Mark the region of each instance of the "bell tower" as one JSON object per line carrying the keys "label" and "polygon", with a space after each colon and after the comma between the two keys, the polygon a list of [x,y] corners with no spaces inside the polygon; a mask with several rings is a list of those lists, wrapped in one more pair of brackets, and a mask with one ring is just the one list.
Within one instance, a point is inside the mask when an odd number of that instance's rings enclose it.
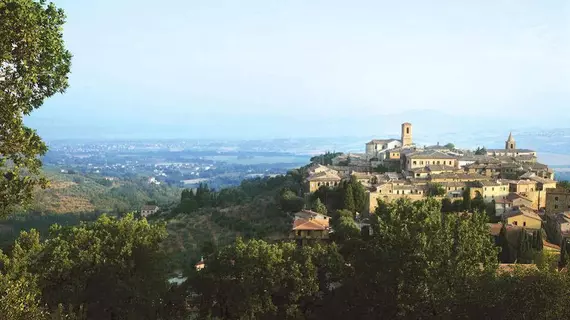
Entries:
{"label": "bell tower", "polygon": [[505,149],[508,150],[512,150],[516,149],[516,142],[512,135],[512,132],[511,132],[505,144]]}
{"label": "bell tower", "polygon": [[412,124],[410,123],[403,123],[402,126],[401,136],[401,140],[402,146],[410,146],[413,144],[412,137]]}

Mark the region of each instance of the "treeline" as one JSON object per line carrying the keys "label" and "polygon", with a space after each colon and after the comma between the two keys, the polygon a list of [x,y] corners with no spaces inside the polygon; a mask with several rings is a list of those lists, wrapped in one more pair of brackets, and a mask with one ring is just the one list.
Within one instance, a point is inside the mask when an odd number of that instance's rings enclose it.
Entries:
{"label": "treeline", "polygon": [[331,187],[323,186],[321,187],[311,195],[311,202],[315,202],[317,199],[326,206],[328,211],[332,212],[338,210],[348,210],[352,212],[365,212],[367,203],[368,202],[367,197],[366,190],[362,184],[358,182],[355,176],[351,176],[350,180],[341,182],[338,187]]}
{"label": "treeline", "polygon": [[[207,184],[201,183],[195,190],[191,189],[184,189],[181,194],[180,203],[173,209],[173,213],[177,214],[182,213],[192,213],[202,208],[221,207],[226,207],[245,204],[251,202],[254,198],[265,197],[274,197],[280,193],[281,198],[290,196],[291,192],[296,198],[302,193],[302,182],[303,178],[300,169],[289,171],[286,175],[281,175],[274,177],[268,177],[243,180],[239,186],[235,187],[222,189],[219,192],[209,188]],[[276,201],[279,202],[279,196]]]}
{"label": "treeline", "polygon": [[73,226],[78,225],[83,221],[87,222],[96,220],[101,215],[98,213],[80,213],[78,214],[45,214],[41,215],[37,214],[13,214],[0,221],[0,250],[11,251],[14,242],[18,237],[22,231],[27,231],[34,229],[42,236],[47,236],[52,225],[57,224],[63,226]]}
{"label": "treeline", "polygon": [[328,151],[321,155],[311,157],[310,160],[313,163],[317,163],[323,165],[332,165],[332,159],[333,159],[343,154],[342,152],[330,152]]}

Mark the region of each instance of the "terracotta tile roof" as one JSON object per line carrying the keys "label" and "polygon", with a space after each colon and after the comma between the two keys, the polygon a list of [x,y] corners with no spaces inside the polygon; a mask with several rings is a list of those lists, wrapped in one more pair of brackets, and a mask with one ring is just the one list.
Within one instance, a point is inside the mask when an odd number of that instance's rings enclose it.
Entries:
{"label": "terracotta tile roof", "polygon": [[324,214],[321,214],[317,212],[315,212],[311,210],[302,210],[300,211],[295,213],[294,216],[298,218],[307,219],[315,218],[319,217],[323,217],[323,219],[330,219],[330,217]]}
{"label": "terracotta tile roof", "polygon": [[507,218],[518,216],[524,216],[537,220],[542,221],[542,218],[533,210],[529,208],[523,207],[519,208],[507,213],[504,213],[504,217]]}
{"label": "terracotta tile roof", "polygon": [[531,153],[535,152],[534,150],[526,149],[508,149],[510,150],[504,149],[487,149],[487,153],[506,153],[504,152],[513,153]]}
{"label": "terracotta tile roof", "polygon": [[370,173],[364,172],[353,172],[352,175],[356,177],[358,179],[370,179],[375,176],[374,175]]}
{"label": "terracotta tile roof", "polygon": [[493,180],[489,180],[487,181],[484,180],[480,181],[476,181],[474,184],[474,186],[483,187],[490,187],[503,186],[503,184],[497,181]]}
{"label": "terracotta tile roof", "polygon": [[[502,223],[498,222],[500,223],[487,223],[490,229],[489,233],[493,236],[498,236],[502,227]],[[514,230],[519,230],[523,228],[519,226],[507,225],[506,226],[507,232],[510,232]]]}
{"label": "terracotta tile roof", "polygon": [[536,182],[531,180],[516,180],[511,182],[512,184],[523,185],[527,185],[536,184]]}
{"label": "terracotta tile roof", "polygon": [[546,184],[556,183],[556,181],[551,179],[542,178],[537,176],[533,176],[529,178],[531,180],[539,183]]}
{"label": "terracotta tile roof", "polygon": [[314,230],[325,230],[329,229],[329,220],[317,219],[303,219],[302,218],[294,220],[293,225],[293,229],[294,231],[298,231],[307,230],[307,231]]}
{"label": "terracotta tile roof", "polygon": [[431,171],[426,167],[419,167],[421,168],[416,168],[409,170],[415,174],[420,173],[428,173]]}
{"label": "terracotta tile roof", "polygon": [[536,174],[530,171],[528,172],[527,172],[519,177],[521,179],[528,179],[533,177],[537,175]]}
{"label": "terracotta tile roof", "polygon": [[454,181],[450,182],[441,182],[440,184],[444,187],[465,187],[467,186],[466,182]]}
{"label": "terracotta tile roof", "polygon": [[310,176],[305,180],[309,181],[340,181],[341,179],[338,175],[333,173],[327,172],[319,172],[321,173],[316,173]]}
{"label": "terracotta tile roof", "polygon": [[453,171],[462,170],[455,167],[446,165],[429,165],[428,164],[427,169],[432,172],[437,171]]}
{"label": "terracotta tile roof", "polygon": [[457,159],[457,157],[451,156],[439,151],[418,151],[420,152],[413,153],[407,156],[411,159]]}
{"label": "terracotta tile roof", "polygon": [[386,144],[395,141],[401,141],[397,139],[374,139],[367,143],[368,144]]}
{"label": "terracotta tile roof", "polygon": [[511,192],[506,197],[506,199],[511,201],[511,202],[517,199],[522,199],[526,200],[530,202],[532,202],[532,200],[524,196],[517,193]]}

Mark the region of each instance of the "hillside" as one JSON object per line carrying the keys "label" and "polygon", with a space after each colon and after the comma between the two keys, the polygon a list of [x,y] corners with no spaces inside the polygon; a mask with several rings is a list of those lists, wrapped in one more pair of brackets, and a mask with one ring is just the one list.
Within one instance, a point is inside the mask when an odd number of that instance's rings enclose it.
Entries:
{"label": "hillside", "polygon": [[299,171],[295,170],[284,176],[244,180],[240,186],[208,194],[208,204],[189,211],[180,212],[184,199],[177,205],[155,217],[150,217],[151,221],[166,223],[169,236],[163,246],[172,258],[172,262],[176,268],[186,268],[198,259],[201,255],[209,253],[213,247],[223,246],[231,243],[238,237],[249,239],[255,238],[269,241],[284,238],[289,230],[292,218],[281,206],[278,200],[285,189],[296,193],[301,189]]}
{"label": "hillside", "polygon": [[279,239],[286,235],[290,227],[291,218],[277,207],[275,203],[268,199],[261,198],[245,205],[240,205],[223,208],[204,208],[190,214],[179,214],[166,220],[167,224],[167,230],[169,235],[164,244],[165,251],[172,257],[173,263],[180,266],[187,265],[196,260],[203,254],[208,253],[210,247],[223,246],[231,243],[238,237],[249,239],[254,238],[268,240]]}
{"label": "hillside", "polygon": [[50,214],[87,213],[93,212],[106,213],[119,213],[137,210],[147,202],[152,201],[164,206],[173,203],[179,199],[180,189],[162,185],[148,184],[143,178],[133,179],[118,179],[110,181],[99,175],[87,175],[79,173],[61,173],[53,169],[48,168],[44,171],[50,182],[50,188],[43,190],[37,190],[35,194],[34,199],[26,211],[30,213]]}
{"label": "hillside", "polygon": [[6,249],[23,230],[29,230],[33,228],[39,231],[42,237],[46,236],[51,225],[56,223],[62,225],[77,225],[82,221],[93,221],[102,213],[117,215],[139,210],[141,206],[150,201],[154,201],[160,206],[167,207],[179,200],[181,189],[160,185],[149,184],[143,179],[119,179],[110,181],[99,175],[87,175],[79,173],[68,174],[60,172],[52,168],[46,167],[44,173],[50,181],[50,188],[43,190],[37,190],[31,203],[27,208],[22,208],[16,213],[0,221],[0,248]]}

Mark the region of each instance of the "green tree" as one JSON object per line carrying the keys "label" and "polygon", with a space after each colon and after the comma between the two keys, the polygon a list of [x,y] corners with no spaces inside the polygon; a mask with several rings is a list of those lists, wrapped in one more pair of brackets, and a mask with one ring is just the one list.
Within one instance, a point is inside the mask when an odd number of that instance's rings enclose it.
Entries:
{"label": "green tree", "polygon": [[453,201],[452,206],[453,209],[452,212],[461,212],[463,209],[463,200],[456,199],[458,200]]}
{"label": "green tree", "polygon": [[313,206],[312,210],[313,209],[316,212],[326,215],[327,213],[327,209],[325,205],[323,204],[319,198],[318,198],[314,201]]}
{"label": "green tree", "polygon": [[23,233],[16,243],[9,258],[4,258],[3,273],[11,279],[27,278],[31,276],[36,279],[42,301],[53,311],[57,310],[60,304],[78,307],[84,306],[90,319],[103,319],[120,318],[155,319],[161,307],[161,298],[167,288],[165,276],[165,257],[159,243],[166,237],[165,225],[149,225],[146,220],[135,220],[131,214],[122,219],[118,219],[102,216],[95,222],[90,224],[85,223],[77,227],[62,227],[54,224],[47,240],[40,242],[37,232]]}
{"label": "green tree", "polygon": [[484,200],[483,197],[479,194],[477,194],[475,198],[471,200],[471,210],[472,210],[479,213],[486,213],[487,209],[487,205]]}
{"label": "green tree", "polygon": [[374,171],[378,173],[384,173],[392,171],[390,169],[390,168],[382,164],[380,164],[374,168]]}
{"label": "green tree", "polygon": [[441,212],[444,213],[449,213],[454,211],[453,208],[453,206],[451,200],[448,198],[446,197],[442,199],[442,205]]}
{"label": "green tree", "polygon": [[499,221],[500,217],[497,217],[496,212],[496,204],[495,200],[492,200],[492,202],[486,205],[486,207],[485,211],[487,214],[489,218],[489,221],[494,223]]}
{"label": "green tree", "polygon": [[363,185],[359,182],[358,181],[355,176],[351,176],[350,183],[352,187],[352,194],[353,192],[355,210],[359,212],[363,212],[367,208],[365,208],[367,200],[366,198],[367,196],[366,191]]}
{"label": "green tree", "polygon": [[304,200],[300,197],[290,190],[284,190],[281,194],[279,198],[279,202],[281,207],[283,211],[288,212],[297,212],[303,209],[304,205]]}
{"label": "green tree", "polygon": [[47,180],[40,176],[41,161],[38,156],[45,154],[47,147],[35,131],[24,125],[23,118],[42,105],[45,100],[59,92],[63,93],[68,86],[68,76],[70,69],[71,54],[65,49],[62,33],[62,27],[65,21],[64,12],[51,3],[46,6],[45,1],[21,0],[0,1],[0,210],[0,216],[6,215],[19,205],[23,204],[31,199],[34,188],[47,186]]}
{"label": "green tree", "polygon": [[344,191],[344,195],[343,200],[344,198],[344,204],[343,208],[352,212],[356,212],[356,207],[354,199],[353,186],[352,184],[348,183],[345,188]]}
{"label": "green tree", "polygon": [[441,203],[431,198],[423,201],[413,202],[407,199],[402,199],[380,206],[376,212],[378,218],[372,239],[366,241],[355,257],[356,261],[348,261],[355,269],[351,272],[355,277],[342,284],[347,293],[345,303],[352,305],[359,301],[355,309],[359,309],[365,306],[375,318],[444,318],[450,307],[449,301],[454,301],[459,291],[464,290],[469,278],[487,274],[492,275],[497,265],[497,251],[490,239],[487,223],[482,215],[441,215]]}
{"label": "green tree", "polygon": [[513,263],[516,258],[516,249],[512,248],[511,244],[509,243],[506,225],[502,223],[501,229],[499,235],[497,239],[497,245],[500,249],[499,256],[499,261],[503,263]]}
{"label": "green tree", "polygon": [[452,143],[447,143],[444,147],[448,149],[453,150],[455,149],[455,145]]}
{"label": "green tree", "polygon": [[537,257],[538,252],[537,236],[535,232],[529,235],[528,231],[524,228],[520,230],[518,242],[517,255],[517,263],[534,263]]}
{"label": "green tree", "polygon": [[330,152],[328,151],[321,155],[315,156],[310,158],[311,163],[317,163],[323,165],[332,165],[332,159],[336,158],[338,156],[343,154],[339,152]]}
{"label": "green tree", "polygon": [[333,239],[340,242],[345,241],[356,238],[360,237],[360,230],[354,220],[354,212],[347,210],[340,210],[334,214],[331,220],[331,226],[334,231],[333,235]]}
{"label": "green tree", "polygon": [[299,248],[291,243],[283,243],[269,244],[260,240],[252,240],[245,243],[239,238],[235,244],[222,249],[209,259],[206,268],[195,275],[191,280],[191,285],[198,295],[198,304],[200,311],[201,318],[216,317],[224,319],[297,318],[303,318],[302,301],[308,297],[315,296],[319,289],[318,271],[315,262],[312,258],[312,251],[308,248]]}
{"label": "green tree", "polygon": [[471,210],[472,207],[471,202],[471,195],[470,188],[466,188],[463,193],[463,198],[462,209],[466,211]]}
{"label": "green tree", "polygon": [[48,313],[41,306],[40,293],[33,278],[32,279],[25,277],[13,280],[6,276],[0,273],[0,320],[28,319],[33,320],[48,320]]}
{"label": "green tree", "polygon": [[474,154],[477,155],[486,155],[487,153],[487,151],[485,147],[480,148],[479,146],[475,151]]}
{"label": "green tree", "polygon": [[437,183],[428,183],[427,186],[427,195],[435,197],[436,196],[443,196],[446,194],[446,190],[445,189],[441,184]]}

